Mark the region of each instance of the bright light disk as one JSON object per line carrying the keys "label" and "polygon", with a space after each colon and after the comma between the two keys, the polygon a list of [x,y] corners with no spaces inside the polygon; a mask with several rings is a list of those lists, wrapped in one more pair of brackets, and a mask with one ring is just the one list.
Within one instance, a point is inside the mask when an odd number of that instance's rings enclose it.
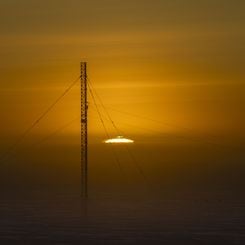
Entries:
{"label": "bright light disk", "polygon": [[103,142],[110,144],[123,144],[134,143],[134,141],[130,139],[125,138],[122,136],[118,136],[115,138],[106,140]]}

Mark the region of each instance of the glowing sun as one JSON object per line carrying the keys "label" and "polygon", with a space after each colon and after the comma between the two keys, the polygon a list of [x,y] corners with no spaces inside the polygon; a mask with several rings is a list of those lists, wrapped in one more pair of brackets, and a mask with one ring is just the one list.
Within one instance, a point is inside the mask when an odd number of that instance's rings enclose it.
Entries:
{"label": "glowing sun", "polygon": [[130,139],[125,138],[122,136],[117,136],[116,138],[105,140],[104,143],[111,144],[125,144],[134,143],[134,141]]}

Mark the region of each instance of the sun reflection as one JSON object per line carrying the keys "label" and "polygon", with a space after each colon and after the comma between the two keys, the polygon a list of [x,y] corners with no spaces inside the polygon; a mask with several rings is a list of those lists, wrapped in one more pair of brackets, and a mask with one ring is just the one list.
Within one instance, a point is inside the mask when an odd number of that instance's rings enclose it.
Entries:
{"label": "sun reflection", "polygon": [[105,140],[104,143],[111,144],[121,144],[134,143],[134,141],[130,139],[125,138],[122,136],[117,136],[116,138]]}

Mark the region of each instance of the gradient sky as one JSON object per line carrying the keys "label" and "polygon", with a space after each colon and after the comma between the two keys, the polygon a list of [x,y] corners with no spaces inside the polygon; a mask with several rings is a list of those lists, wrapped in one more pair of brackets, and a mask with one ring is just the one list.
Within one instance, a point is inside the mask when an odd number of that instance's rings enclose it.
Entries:
{"label": "gradient sky", "polygon": [[[89,62],[89,77],[107,105],[177,125],[181,128],[189,127],[198,133],[215,132],[219,134],[227,134],[239,137],[244,126],[244,43],[245,39],[244,30],[245,20],[244,13],[245,1],[215,1],[211,0],[199,1],[162,0],[146,1],[139,0],[129,1],[106,0],[72,1],[57,0],[45,1],[28,1],[0,0],[0,45],[1,59],[0,63],[1,99],[1,133],[19,132],[39,114],[79,72],[79,63],[83,58]],[[59,113],[47,125],[57,124],[61,120],[74,117],[79,109],[78,94],[66,100],[63,110],[64,114]],[[115,115],[117,121],[123,121],[119,115]],[[174,127],[161,130],[178,130]]]}
{"label": "gradient sky", "polygon": [[[156,164],[147,170],[153,173],[165,173],[165,181],[177,168],[182,173],[196,165],[196,159],[203,159],[203,167],[209,162],[207,155],[199,150],[195,152],[195,146],[188,150],[192,160],[186,158],[183,163],[189,164],[187,168],[182,167],[175,150],[168,148],[173,142],[172,136],[197,137],[205,139],[211,135],[213,141],[220,143],[234,144],[244,142],[245,73],[244,69],[245,59],[245,17],[244,12],[245,4],[244,0],[201,0],[197,1],[187,0],[86,0],[54,0],[44,1],[22,0],[0,0],[0,113],[1,121],[0,136],[1,153],[48,107],[79,74],[81,60],[87,60],[89,78],[107,107],[141,116],[137,118],[111,110],[112,118],[128,137],[135,137],[137,142],[145,140],[146,135],[149,143],[159,142],[158,136],[162,133],[168,134],[163,143],[164,147],[155,154],[149,149],[149,154]],[[44,136],[77,117],[80,111],[78,85],[33,132],[26,141],[32,141],[32,137]],[[89,115],[89,123],[90,135],[99,135],[104,133],[91,101]],[[70,134],[72,142],[79,143],[79,121],[63,132],[66,136]],[[77,157],[75,162],[79,162],[79,147],[75,149],[77,154],[72,155],[73,150],[70,144],[69,153],[61,157],[59,147],[55,149],[57,158],[52,155],[51,159],[65,159]],[[56,176],[57,167],[49,165],[49,174]],[[217,164],[228,157],[222,156],[221,160],[210,153],[210,159],[216,159]],[[58,145],[64,141],[68,146],[71,142],[67,138],[58,138]],[[102,166],[94,164],[94,172],[100,173]],[[238,164],[243,158],[233,152]],[[144,116],[164,123],[158,123],[144,119]],[[41,161],[43,155],[37,152],[33,153]],[[68,170],[64,162],[62,171],[67,174]],[[95,174],[94,180],[101,178],[101,174]],[[178,147],[178,152],[183,155],[184,150]],[[78,166],[74,166],[71,179]],[[33,168],[30,175],[35,176]],[[158,161],[166,161],[162,165]],[[174,161],[177,165],[171,166]],[[201,166],[198,171],[203,171]]]}

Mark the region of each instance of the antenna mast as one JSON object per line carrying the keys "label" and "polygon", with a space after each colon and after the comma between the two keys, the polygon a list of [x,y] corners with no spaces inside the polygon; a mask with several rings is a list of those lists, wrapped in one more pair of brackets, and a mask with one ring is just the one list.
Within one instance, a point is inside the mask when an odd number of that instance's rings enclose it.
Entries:
{"label": "antenna mast", "polygon": [[88,124],[87,115],[88,108],[87,93],[87,63],[85,62],[81,62],[81,196],[86,199],[88,196],[88,131],[87,133],[88,129],[87,122]]}

